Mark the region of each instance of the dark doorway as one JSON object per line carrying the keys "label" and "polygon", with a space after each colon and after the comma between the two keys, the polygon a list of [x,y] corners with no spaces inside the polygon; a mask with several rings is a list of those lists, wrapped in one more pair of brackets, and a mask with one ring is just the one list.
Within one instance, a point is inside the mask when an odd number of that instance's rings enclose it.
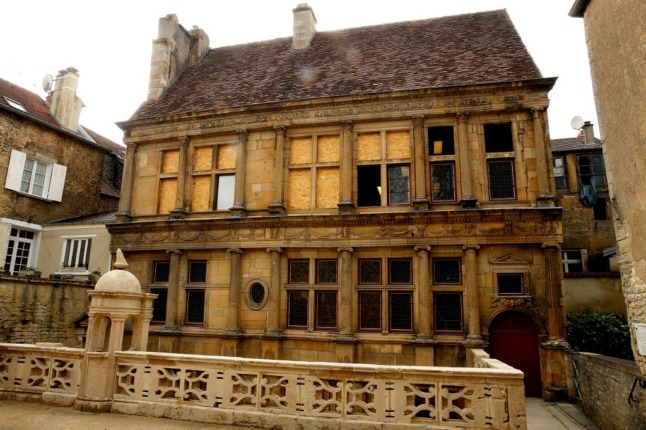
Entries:
{"label": "dark doorway", "polygon": [[490,327],[489,346],[487,350],[490,356],[524,372],[525,394],[529,397],[542,397],[542,389],[540,365],[538,331],[531,318],[520,312],[509,311],[501,314],[495,318]]}

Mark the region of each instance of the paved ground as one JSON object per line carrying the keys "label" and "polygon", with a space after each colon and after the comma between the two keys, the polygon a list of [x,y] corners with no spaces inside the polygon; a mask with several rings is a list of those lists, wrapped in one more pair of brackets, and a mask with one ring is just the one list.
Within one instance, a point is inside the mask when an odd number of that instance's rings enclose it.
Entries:
{"label": "paved ground", "polygon": [[[85,412],[81,412],[69,407],[50,406],[45,404],[10,400],[0,400],[0,429],[5,430],[130,430],[173,430],[196,429],[241,430],[241,427],[236,427],[223,425],[198,423],[116,414],[100,414]],[[577,406],[565,403],[549,403],[539,399],[527,398],[528,430],[598,430],[595,426],[585,417]]]}

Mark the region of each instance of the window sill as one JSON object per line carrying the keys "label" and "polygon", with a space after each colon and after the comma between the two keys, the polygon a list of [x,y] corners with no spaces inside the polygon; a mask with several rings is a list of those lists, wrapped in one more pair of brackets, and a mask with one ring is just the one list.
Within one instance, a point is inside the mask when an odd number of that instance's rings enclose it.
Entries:
{"label": "window sill", "polygon": [[47,202],[54,202],[54,200],[48,199],[44,197],[27,193],[19,191],[16,191],[14,190],[15,193],[22,196],[31,198]]}

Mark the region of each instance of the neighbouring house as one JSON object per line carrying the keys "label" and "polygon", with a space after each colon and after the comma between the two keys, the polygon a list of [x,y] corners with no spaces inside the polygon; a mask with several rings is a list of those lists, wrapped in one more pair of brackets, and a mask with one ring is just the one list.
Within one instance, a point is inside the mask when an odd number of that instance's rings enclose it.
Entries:
{"label": "neighbouring house", "polygon": [[[94,267],[90,265],[95,257],[90,255],[90,251],[106,255],[109,251],[107,244],[92,243],[94,233],[87,235],[84,229],[71,229],[61,233],[61,237],[53,237],[53,229],[46,235],[43,226],[53,221],[118,210],[125,147],[114,142],[80,125],[79,121],[83,103],[76,94],[79,77],[77,70],[71,67],[58,73],[46,99],[0,78],[0,183],[5,184],[0,191],[0,247],[5,273],[15,275],[21,268],[38,266],[43,276],[55,273],[88,276]],[[108,269],[105,256],[96,259]],[[47,237],[55,241],[49,244],[42,243]],[[46,250],[44,258],[40,258],[40,250]]]}
{"label": "neighbouring house", "polygon": [[487,348],[492,356],[524,370],[527,395],[553,397],[571,394],[562,290],[562,210],[556,204],[547,119],[548,94],[557,79],[543,77],[504,10],[317,33],[314,11],[303,3],[295,8],[293,37],[210,49],[207,33],[196,27],[187,31],[173,14],[160,19],[158,38],[154,40],[148,98],[129,120],[122,122],[127,150],[118,222],[108,224],[113,250],[121,248],[145,291],[157,294],[148,348],[157,351],[331,362],[463,366],[468,348]]}
{"label": "neighbouring house", "polygon": [[586,122],[581,129],[580,135],[572,138],[552,139],[552,161],[558,202],[563,209],[563,239],[562,250],[565,294],[567,312],[579,312],[588,308],[602,311],[626,314],[626,307],[621,288],[621,283],[616,255],[616,238],[612,219],[606,174],[601,141],[594,137],[593,124]]}
{"label": "neighbouring house", "polygon": [[643,41],[646,37],[646,28],[643,24],[643,18],[646,14],[646,2],[620,0],[575,0],[569,16],[583,18],[591,73],[609,191],[609,197],[617,240],[617,253],[635,358],[643,375],[646,375],[646,267],[643,263],[646,246],[646,224],[643,220],[646,206],[646,194],[640,186],[646,182],[646,167],[642,161],[646,136],[646,127],[641,114],[646,108],[646,58]]}

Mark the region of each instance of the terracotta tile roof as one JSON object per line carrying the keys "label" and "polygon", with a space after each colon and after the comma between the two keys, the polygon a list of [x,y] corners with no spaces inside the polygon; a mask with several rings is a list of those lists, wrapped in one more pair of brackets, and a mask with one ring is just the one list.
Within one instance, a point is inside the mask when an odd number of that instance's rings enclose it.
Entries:
{"label": "terracotta tile roof", "polygon": [[317,33],[308,48],[297,50],[291,49],[291,37],[261,42],[210,49],[198,64],[188,69],[158,99],[143,103],[131,120],[233,107],[288,101],[433,88],[538,79],[543,78],[523,43],[506,11],[494,11]]}
{"label": "terracotta tile roof", "polygon": [[[92,142],[103,148],[125,157],[125,147],[114,142],[84,127],[81,128],[86,131],[90,139],[81,132],[75,133],[62,127],[51,114],[49,106],[41,97],[34,93],[5,80],[0,77],[0,110],[6,110],[38,122],[45,126],[66,134],[74,136],[87,142]],[[8,102],[6,98],[19,103],[26,111],[18,110]]]}
{"label": "terracotta tile roof", "polygon": [[113,187],[108,183],[106,181],[102,181],[101,186],[101,193],[102,195],[106,195],[112,197],[120,198],[120,192]]}
{"label": "terracotta tile roof", "polygon": [[595,142],[590,144],[586,144],[584,137],[575,137],[571,138],[553,139],[551,140],[552,148],[552,152],[567,152],[590,151],[598,151],[602,150],[601,139],[595,138]]}

